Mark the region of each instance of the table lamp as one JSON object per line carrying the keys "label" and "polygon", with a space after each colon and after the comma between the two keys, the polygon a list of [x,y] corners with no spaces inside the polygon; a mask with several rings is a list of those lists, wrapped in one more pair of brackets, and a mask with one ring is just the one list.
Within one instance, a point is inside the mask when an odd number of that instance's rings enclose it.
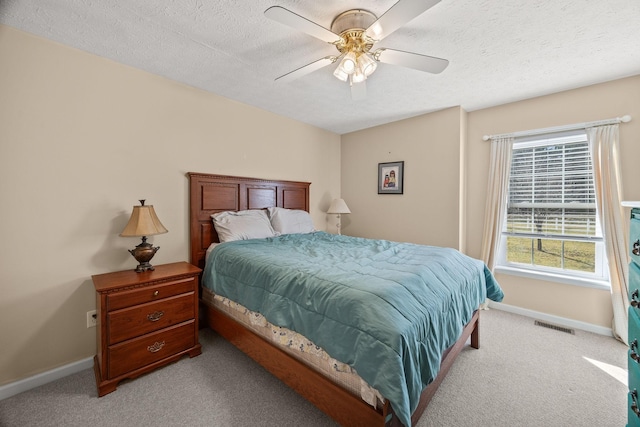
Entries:
{"label": "table lamp", "polygon": [[120,235],[123,237],[142,237],[142,243],[132,250],[128,250],[131,254],[139,263],[135,270],[137,272],[142,272],[155,269],[149,262],[159,249],[146,242],[148,236],[167,233],[168,231],[162,224],[156,214],[152,205],[145,205],[145,200],[140,200],[141,205],[132,207],[134,208],[128,223]]}
{"label": "table lamp", "polygon": [[343,199],[339,198],[340,199],[333,199],[333,200],[327,212],[329,214],[337,214],[337,227],[338,235],[342,234],[341,233],[341,224],[340,222],[341,214],[350,214],[351,212]]}

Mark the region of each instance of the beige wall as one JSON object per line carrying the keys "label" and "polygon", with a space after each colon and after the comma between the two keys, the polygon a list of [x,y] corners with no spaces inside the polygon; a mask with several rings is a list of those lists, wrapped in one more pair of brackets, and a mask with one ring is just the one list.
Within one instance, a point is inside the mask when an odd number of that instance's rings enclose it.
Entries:
{"label": "beige wall", "polygon": [[[468,167],[468,210],[480,215],[469,215],[467,225],[467,251],[471,256],[480,257],[486,188],[490,150],[490,143],[482,140],[482,135],[549,127],[611,118],[629,114],[633,117],[631,122],[620,125],[620,146],[622,161],[621,167],[625,200],[640,200],[640,182],[636,177],[637,159],[640,159],[640,146],[638,138],[640,134],[640,76],[633,77],[513,103],[470,113],[468,121],[468,153],[470,161]],[[610,327],[613,316],[609,291],[605,291],[499,274],[498,279],[505,291],[504,303],[598,325]]]}
{"label": "beige wall", "polygon": [[[462,138],[460,131],[462,123],[461,109],[457,107],[343,135],[341,171],[342,179],[342,195],[352,212],[343,219],[343,232],[350,235],[458,248],[460,243],[458,214],[460,205],[459,190],[461,179],[460,165]],[[404,160],[404,195],[377,194],[378,163]]]}
{"label": "beige wall", "polygon": [[340,136],[232,101],[2,26],[0,26],[0,231],[0,385],[95,355],[95,329],[86,329],[86,312],[96,307],[91,275],[135,267],[136,261],[127,253],[140,239],[118,237],[139,197],[154,205],[169,233],[149,238],[161,248],[154,259],[154,264],[188,260],[187,171],[311,181],[311,212],[317,229],[326,229],[326,211],[332,198],[340,195]]}
{"label": "beige wall", "polygon": [[[490,143],[482,141],[483,135],[511,132],[605,119],[630,114],[634,120],[620,127],[624,200],[640,200],[640,180],[636,179],[636,163],[640,156],[640,75],[629,78],[467,113],[461,109],[450,109],[344,135],[342,139],[342,195],[353,212],[344,223],[344,234],[409,241],[419,243],[457,247],[473,257],[480,258],[490,149]],[[605,291],[499,274],[497,278],[505,290],[504,303],[524,308],[610,328],[612,315],[609,291]],[[375,184],[377,162],[406,160],[406,190],[403,196],[376,195]]]}

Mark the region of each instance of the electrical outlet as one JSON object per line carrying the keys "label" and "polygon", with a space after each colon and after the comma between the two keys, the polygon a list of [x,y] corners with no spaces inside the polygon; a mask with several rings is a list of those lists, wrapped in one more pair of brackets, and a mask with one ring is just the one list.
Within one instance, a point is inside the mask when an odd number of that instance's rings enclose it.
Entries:
{"label": "electrical outlet", "polygon": [[97,323],[97,314],[96,310],[92,310],[87,312],[86,315],[87,328],[96,327]]}

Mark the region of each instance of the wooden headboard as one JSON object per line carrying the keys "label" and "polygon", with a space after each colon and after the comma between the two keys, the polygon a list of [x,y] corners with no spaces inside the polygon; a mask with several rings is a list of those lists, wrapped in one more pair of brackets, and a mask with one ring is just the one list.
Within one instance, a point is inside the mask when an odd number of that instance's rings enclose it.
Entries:
{"label": "wooden headboard", "polygon": [[215,213],[225,211],[234,211],[250,209],[262,209],[270,207],[281,207],[291,209],[299,209],[309,211],[309,182],[301,182],[240,177],[189,172],[189,176],[190,212],[190,262],[203,269],[207,247],[212,243],[220,242],[210,216]]}

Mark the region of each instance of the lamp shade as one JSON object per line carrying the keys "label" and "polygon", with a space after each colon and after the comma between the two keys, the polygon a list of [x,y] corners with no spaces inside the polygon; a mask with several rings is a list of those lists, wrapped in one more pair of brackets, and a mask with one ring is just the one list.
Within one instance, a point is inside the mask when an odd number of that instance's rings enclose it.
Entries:
{"label": "lamp shade", "polygon": [[331,204],[327,213],[332,214],[350,214],[351,212],[347,205],[343,199],[339,198],[340,199],[333,199],[332,203]]}
{"label": "lamp shade", "polygon": [[128,223],[120,235],[123,237],[137,237],[148,236],[167,233],[168,231],[162,224],[156,214],[152,205],[144,205],[145,200],[140,200],[142,206],[134,206],[131,216]]}

